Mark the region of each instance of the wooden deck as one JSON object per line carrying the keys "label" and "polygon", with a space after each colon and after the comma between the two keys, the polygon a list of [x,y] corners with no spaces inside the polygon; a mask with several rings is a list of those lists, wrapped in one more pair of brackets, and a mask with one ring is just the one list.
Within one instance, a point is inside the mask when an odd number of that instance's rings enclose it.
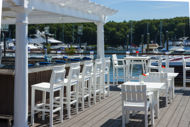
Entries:
{"label": "wooden deck", "polygon": [[[67,119],[65,115],[64,123],[60,123],[58,119],[54,121],[54,126],[57,127],[120,127],[121,125],[121,102],[120,91],[116,86],[112,86],[110,96],[99,102],[95,105],[93,105],[89,108],[85,108],[85,111],[79,111],[79,114],[76,115],[74,114],[71,119]],[[161,97],[160,105],[160,109],[159,118],[155,120],[155,127],[190,127],[190,91],[182,91],[179,87],[176,91],[176,95],[174,101],[166,107],[165,107],[162,99]],[[143,113],[139,112],[136,116],[130,116],[130,123],[125,126],[127,127],[143,127],[144,125],[144,117]],[[48,118],[47,116],[46,121],[42,122],[40,118],[35,121],[35,126],[38,127],[46,127],[48,123]],[[149,122],[149,126],[151,126],[150,121]]]}

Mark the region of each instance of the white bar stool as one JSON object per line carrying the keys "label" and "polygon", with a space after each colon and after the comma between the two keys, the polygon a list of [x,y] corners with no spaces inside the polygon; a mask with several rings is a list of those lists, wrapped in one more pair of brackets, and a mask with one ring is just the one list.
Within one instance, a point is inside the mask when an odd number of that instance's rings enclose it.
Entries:
{"label": "white bar stool", "polygon": [[88,98],[88,105],[90,108],[91,102],[91,94],[92,80],[93,76],[92,78],[93,64],[93,62],[91,61],[88,61],[84,62],[83,70],[82,71],[82,75],[79,76],[80,80],[79,95],[79,99],[81,99],[82,103],[82,110],[84,110],[84,107],[85,99]]}
{"label": "white bar stool", "polygon": [[80,67],[80,63],[72,63],[70,66],[68,77],[64,80],[64,87],[66,87],[66,96],[63,97],[63,104],[65,104],[67,108],[68,119],[69,118],[71,118],[71,105],[75,104],[76,108],[76,112],[78,115],[78,99],[79,83]]}
{"label": "white bar stool", "polygon": [[104,93],[103,97],[105,97],[106,93],[109,97],[110,93],[110,66],[111,62],[110,57],[106,57],[108,58],[105,58],[104,65],[104,73],[106,80],[106,84],[104,81],[104,92],[102,93]]}
{"label": "white bar stool", "polygon": [[97,94],[99,97],[99,101],[101,101],[101,85],[104,85],[102,84],[103,78],[103,73],[102,75],[103,69],[102,61],[101,59],[97,59],[96,58],[95,63],[93,70],[93,80],[92,89],[93,99],[93,103],[96,104]]}
{"label": "white bar stool", "polygon": [[[50,127],[54,126],[53,125],[53,114],[58,111],[60,112],[60,119],[62,123],[63,121],[63,91],[64,93],[63,88],[65,73],[65,66],[58,66],[60,67],[55,67],[52,72],[51,76],[50,83],[45,83],[45,82],[33,85],[32,86],[32,91],[31,108],[31,123],[33,126],[34,122],[34,117],[35,111],[40,112],[42,112],[42,118],[44,121],[45,117],[45,113],[48,112],[50,113],[50,118],[49,116],[50,122]],[[42,103],[35,104],[35,94],[36,90],[43,92]],[[60,103],[54,103],[54,93],[56,92],[59,91],[59,97],[61,98],[59,102]],[[49,97],[50,102],[48,105],[46,102],[46,95],[47,91],[50,95],[50,99]]]}
{"label": "white bar stool", "polygon": [[[119,77],[122,78],[125,82],[125,73],[126,75],[125,68],[125,64],[124,59],[118,59],[116,54],[113,54],[112,56],[113,70],[113,80],[114,86],[116,81],[118,86],[119,74],[119,69],[122,69],[124,73],[123,72],[123,77]],[[122,64],[119,64],[120,63]]]}

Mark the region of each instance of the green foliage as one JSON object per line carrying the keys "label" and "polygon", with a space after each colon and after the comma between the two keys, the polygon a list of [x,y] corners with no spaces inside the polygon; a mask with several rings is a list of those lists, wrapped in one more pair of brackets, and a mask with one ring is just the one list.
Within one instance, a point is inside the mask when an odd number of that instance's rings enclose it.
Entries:
{"label": "green foliage", "polygon": [[65,49],[66,54],[71,55],[75,54],[76,49],[72,47],[68,48]]}
{"label": "green foliage", "polygon": [[[149,27],[150,39],[151,41],[160,42],[160,22],[162,21],[163,25],[163,29],[162,32],[163,36],[166,36],[166,31],[168,31],[168,33],[169,39],[173,39],[178,38],[185,36],[189,36],[190,34],[189,17],[175,17],[177,18],[168,19],[146,20],[136,21],[132,21],[126,22],[127,21],[119,22],[109,21],[104,25],[105,43],[106,45],[113,46],[126,45],[127,41],[127,34],[131,35],[130,34],[131,28],[131,22],[132,22],[133,42],[133,43],[138,44],[137,45],[141,43],[141,36],[143,33],[144,37],[144,41],[146,44],[147,40],[147,23]],[[73,24],[70,23],[66,24],[57,24],[29,25],[29,35],[31,34],[35,34],[37,28],[41,31],[44,31],[44,27],[48,25],[49,27],[50,25],[50,33],[55,35],[54,37],[59,40],[61,40],[65,42],[66,43],[73,43],[73,34],[74,36],[74,43],[79,43],[79,37],[77,34],[77,29],[80,24],[81,26],[81,23],[77,23]],[[83,23],[83,34],[80,38],[81,43],[88,43],[88,45],[96,45],[97,39],[97,28],[95,24],[93,23]],[[10,28],[11,33],[11,37],[15,37],[15,26],[11,25]]]}

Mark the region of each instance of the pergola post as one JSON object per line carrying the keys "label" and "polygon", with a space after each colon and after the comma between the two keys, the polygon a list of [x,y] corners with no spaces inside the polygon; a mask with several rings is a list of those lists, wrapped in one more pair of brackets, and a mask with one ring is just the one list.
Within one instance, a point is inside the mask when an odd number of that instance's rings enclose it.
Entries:
{"label": "pergola post", "polygon": [[27,127],[28,125],[28,46],[27,42],[28,34],[28,13],[26,9],[21,7],[17,13],[16,20],[16,44],[15,71],[15,75],[14,94],[14,127]]}
{"label": "pergola post", "polygon": [[97,58],[104,58],[105,53],[104,50],[104,23],[102,22],[98,22],[97,24],[96,22],[97,28]]}
{"label": "pergola post", "polygon": [[[3,0],[0,0],[0,29],[1,31],[1,24],[2,20],[1,22],[2,12],[2,4]],[[0,32],[0,33],[1,33],[2,32]]]}

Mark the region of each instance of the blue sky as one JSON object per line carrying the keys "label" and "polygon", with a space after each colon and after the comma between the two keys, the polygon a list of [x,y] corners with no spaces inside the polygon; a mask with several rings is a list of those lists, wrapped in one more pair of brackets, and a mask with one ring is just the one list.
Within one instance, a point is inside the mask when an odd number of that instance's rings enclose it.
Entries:
{"label": "blue sky", "polygon": [[183,16],[189,16],[188,2],[154,2],[148,1],[150,2],[140,1],[122,0],[90,0],[92,1],[106,6],[114,9],[118,10],[118,13],[112,16],[108,17],[108,21],[111,20],[119,22],[120,21],[127,20],[125,21],[133,20],[152,19],[159,19],[176,17]]}

